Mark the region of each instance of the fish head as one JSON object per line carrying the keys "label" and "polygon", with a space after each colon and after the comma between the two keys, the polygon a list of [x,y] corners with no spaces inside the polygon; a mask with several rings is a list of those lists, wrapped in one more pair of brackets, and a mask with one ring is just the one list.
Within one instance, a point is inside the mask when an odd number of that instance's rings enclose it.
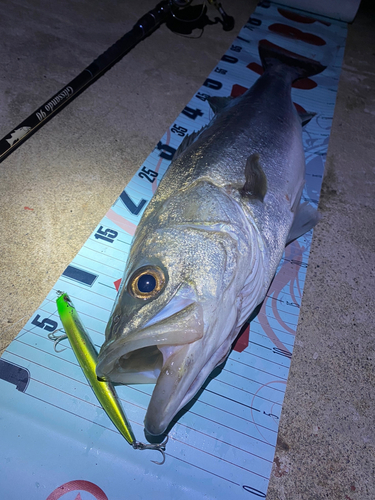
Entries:
{"label": "fish head", "polygon": [[106,331],[106,339],[99,354],[97,368],[98,377],[117,383],[156,383],[145,419],[145,430],[154,436],[162,434],[178,411],[187,404],[200,388],[212,370],[226,358],[233,340],[230,336],[237,319],[236,294],[234,287],[237,269],[238,251],[236,239],[217,228],[196,226],[173,227],[150,230],[147,225],[137,233],[132,246],[123,280]]}

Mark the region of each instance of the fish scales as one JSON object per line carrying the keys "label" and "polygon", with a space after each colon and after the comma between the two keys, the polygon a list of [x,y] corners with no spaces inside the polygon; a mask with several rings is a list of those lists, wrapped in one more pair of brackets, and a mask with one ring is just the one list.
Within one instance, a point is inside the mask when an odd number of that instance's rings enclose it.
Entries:
{"label": "fish scales", "polygon": [[291,87],[294,80],[318,73],[325,68],[318,63],[300,57],[261,40],[259,49],[265,72],[243,96],[235,99],[213,99],[211,104],[218,112],[208,127],[204,128],[188,146],[181,146],[142,217],[133,241],[121,286],[106,331],[106,339],[100,351],[97,368],[97,376],[119,383],[156,383],[145,418],[145,429],[147,434],[160,435],[166,431],[176,413],[192,399],[214,368],[224,362],[243,324],[264,298],[275,273],[286,244],[315,225],[319,217],[312,208],[300,203],[305,173],[301,120],[291,100]]}

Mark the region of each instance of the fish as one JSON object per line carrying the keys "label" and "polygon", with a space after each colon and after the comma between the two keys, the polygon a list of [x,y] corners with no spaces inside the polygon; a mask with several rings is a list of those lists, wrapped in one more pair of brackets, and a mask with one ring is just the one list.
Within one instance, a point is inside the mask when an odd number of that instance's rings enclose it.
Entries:
{"label": "fish", "polygon": [[184,139],[157,190],[142,216],[131,246],[124,275],[105,333],[105,340],[99,354],[96,372],[98,377],[119,384],[155,383],[144,421],[146,437],[159,436],[167,431],[176,415],[197,393],[213,370],[225,361],[241,328],[254,310],[264,299],[274,276],[286,245],[314,227],[320,218],[318,212],[301,198],[305,180],[305,161],[302,140],[302,123],[309,120],[299,115],[291,99],[291,89],[293,81],[320,73],[326,68],[319,63],[283,49],[266,40],[261,40],[258,48],[264,71],[251,88],[238,98],[212,98],[208,100],[215,114],[208,126]]}

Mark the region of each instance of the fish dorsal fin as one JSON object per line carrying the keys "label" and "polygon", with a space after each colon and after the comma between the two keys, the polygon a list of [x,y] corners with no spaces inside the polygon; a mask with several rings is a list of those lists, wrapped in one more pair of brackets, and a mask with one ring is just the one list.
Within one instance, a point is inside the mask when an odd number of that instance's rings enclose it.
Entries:
{"label": "fish dorsal fin", "polygon": [[311,112],[300,112],[298,113],[301,121],[302,127],[306,126],[314,116],[316,116],[317,113]]}
{"label": "fish dorsal fin", "polygon": [[188,135],[186,135],[178,147],[175,153],[174,152],[173,160],[177,159],[190,145],[194,143],[204,130],[208,128],[209,125],[204,125],[199,131],[195,131]]}
{"label": "fish dorsal fin", "polygon": [[245,177],[246,181],[243,187],[240,191],[241,196],[245,196],[253,199],[257,199],[263,202],[265,196],[267,191],[267,179],[265,174],[261,166],[260,162],[260,158],[258,153],[253,153],[247,160],[245,171]]}
{"label": "fish dorsal fin", "polygon": [[287,245],[304,234],[311,229],[318,223],[321,218],[321,216],[318,211],[306,202],[299,204],[297,208],[296,208],[294,220],[291,228],[289,232],[286,244]]}
{"label": "fish dorsal fin", "polygon": [[[173,157],[174,160],[178,158],[190,145],[194,143],[204,130],[210,126],[210,124],[204,126],[198,131],[196,131],[184,137],[181,143],[177,149]],[[232,102],[234,98],[230,96],[228,97],[217,97],[208,97],[207,100],[211,108],[215,114],[219,113],[224,109]]]}
{"label": "fish dorsal fin", "polygon": [[223,110],[232,102],[234,98],[232,96],[224,97],[220,97],[215,96],[211,97],[208,97],[207,100],[211,108],[215,114],[219,113]]}

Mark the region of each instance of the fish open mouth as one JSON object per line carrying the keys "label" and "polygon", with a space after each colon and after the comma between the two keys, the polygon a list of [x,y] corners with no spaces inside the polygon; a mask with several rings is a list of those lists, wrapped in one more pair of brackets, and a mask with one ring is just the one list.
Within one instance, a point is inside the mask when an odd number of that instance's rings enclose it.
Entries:
{"label": "fish open mouth", "polygon": [[98,377],[116,383],[123,384],[156,383],[149,403],[144,421],[146,434],[157,436],[163,434],[175,416],[195,395],[215,367],[225,360],[231,345],[231,335],[225,336],[223,344],[215,347],[214,343],[208,341],[204,323],[204,310],[202,304],[185,296],[175,297],[159,312],[141,327],[104,344],[99,354],[96,372]]}
{"label": "fish open mouth", "polygon": [[97,367],[97,374],[99,378],[107,378],[113,382],[122,384],[155,382],[163,365],[179,346],[192,343],[202,338],[204,333],[203,310],[201,304],[190,299],[172,299],[173,304],[169,304],[140,328],[134,330],[125,335],[119,337],[115,340],[104,343],[100,352]]}
{"label": "fish open mouth", "polygon": [[157,315],[144,326],[131,332],[127,335],[107,344],[104,344],[100,353],[96,371],[99,378],[106,379],[116,383],[126,384],[149,383],[155,383],[162,370],[183,346],[195,342],[203,337],[204,329],[202,306],[198,303],[189,301],[189,305],[170,316],[165,317],[165,310]]}
{"label": "fish open mouth", "polygon": [[[159,313],[141,328],[133,331],[126,335],[104,345],[100,353],[96,370],[97,376],[102,379],[121,384],[156,383],[154,392],[158,401],[157,405],[164,414],[162,407],[166,408],[170,399],[175,400],[176,390],[183,376],[187,372],[189,365],[189,348],[203,337],[204,332],[203,311],[201,304],[186,299],[178,305],[184,307],[170,316],[167,308]],[[183,392],[179,391],[179,398],[184,396]],[[176,303],[173,310],[176,311]]]}

